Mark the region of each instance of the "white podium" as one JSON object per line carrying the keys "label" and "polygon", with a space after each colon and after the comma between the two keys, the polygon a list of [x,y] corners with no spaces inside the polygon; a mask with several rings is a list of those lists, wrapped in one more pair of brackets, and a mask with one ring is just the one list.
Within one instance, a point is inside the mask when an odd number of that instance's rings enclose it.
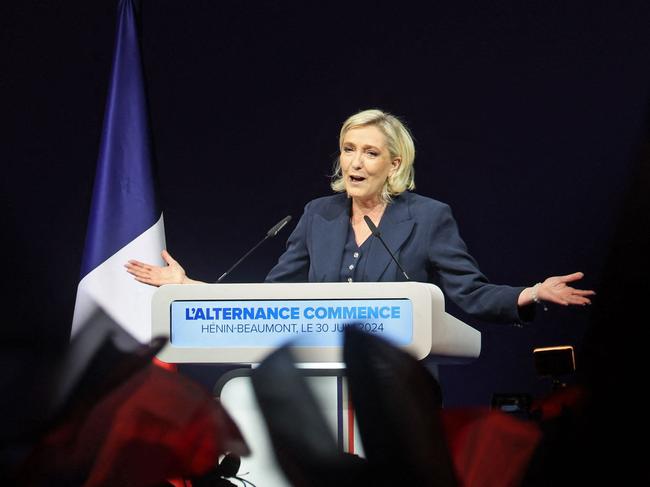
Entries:
{"label": "white podium", "polygon": [[155,292],[152,302],[152,336],[167,336],[171,340],[158,356],[163,361],[175,363],[258,363],[274,349],[289,342],[293,345],[298,362],[310,363],[341,363],[343,330],[345,326],[356,326],[386,339],[420,359],[431,356],[441,363],[466,362],[480,356],[481,333],[444,311],[444,298],[439,288],[431,284],[412,282],[396,283],[307,283],[172,285],[162,286]]}
{"label": "white podium", "polygon": [[[155,292],[152,302],[152,336],[168,336],[170,343],[157,355],[162,361],[175,363],[258,364],[276,348],[289,343],[322,412],[342,450],[364,455],[346,385],[342,361],[343,333],[346,326],[355,326],[385,339],[419,359],[429,358],[438,363],[466,363],[478,357],[481,349],[481,333],[445,312],[442,292],[435,285],[413,282],[395,283],[306,283],[175,285],[162,286]],[[215,385],[215,394],[237,423],[252,452],[251,457],[243,458],[240,473],[249,473],[243,477],[259,486],[289,486],[288,482],[275,462],[269,438],[255,399],[250,376],[251,369],[247,367],[227,372]]]}

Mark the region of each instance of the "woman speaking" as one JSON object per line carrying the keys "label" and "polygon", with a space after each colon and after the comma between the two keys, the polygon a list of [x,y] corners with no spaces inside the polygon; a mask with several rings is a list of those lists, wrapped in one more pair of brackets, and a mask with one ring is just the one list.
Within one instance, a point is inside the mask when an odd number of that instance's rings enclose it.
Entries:
{"label": "woman speaking", "polygon": [[[460,236],[449,205],[413,193],[415,147],[409,131],[397,117],[379,110],[365,110],[349,117],[342,126],[339,139],[340,152],[331,186],[337,194],[316,199],[307,204],[303,215],[288,240],[286,250],[265,279],[269,282],[366,282],[407,280],[405,275],[380,242],[374,238],[365,217],[370,219],[411,280],[434,283],[442,288],[444,294],[468,314],[491,322],[515,322],[526,321],[533,304],[544,301],[565,305],[586,305],[594,291],[575,289],[568,284],[582,278],[582,273],[551,277],[530,287],[516,287],[491,284],[481,272]],[[126,263],[127,270],[139,281],[151,285],[175,283],[196,283],[167,252],[162,251],[166,266],[158,267],[135,261]]]}

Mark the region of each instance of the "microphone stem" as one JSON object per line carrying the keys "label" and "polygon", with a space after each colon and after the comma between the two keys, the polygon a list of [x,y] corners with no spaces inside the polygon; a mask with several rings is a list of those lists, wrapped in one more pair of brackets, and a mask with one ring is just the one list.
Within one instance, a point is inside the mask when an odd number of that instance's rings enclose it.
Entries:
{"label": "microphone stem", "polygon": [[245,254],[233,265],[226,271],[220,276],[216,282],[217,283],[221,282],[225,277],[247,257],[264,242],[271,236],[267,234],[262,240],[261,240]]}
{"label": "microphone stem", "polygon": [[380,231],[368,215],[365,215],[363,218],[366,223],[371,231],[372,235],[379,239],[382,244],[392,259],[396,264],[408,282],[411,280],[401,265],[387,245],[381,236]]}
{"label": "microphone stem", "polygon": [[395,262],[402,273],[407,280],[407,281],[411,281],[409,277],[401,265],[387,245],[384,241],[380,236],[379,232],[378,231],[376,236],[377,236],[379,241],[380,241],[394,261]]}

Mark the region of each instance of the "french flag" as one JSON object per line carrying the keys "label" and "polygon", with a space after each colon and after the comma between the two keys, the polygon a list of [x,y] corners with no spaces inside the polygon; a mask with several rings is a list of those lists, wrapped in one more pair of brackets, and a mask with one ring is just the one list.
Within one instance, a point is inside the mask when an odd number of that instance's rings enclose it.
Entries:
{"label": "french flag", "polygon": [[156,288],[135,281],[125,270],[124,265],[130,258],[163,266],[160,253],[165,247],[163,216],[157,204],[152,166],[152,150],[135,13],[132,0],[120,0],[112,68],[86,238],[72,326],[73,337],[99,306],[140,342],[148,342],[151,337],[151,297]]}

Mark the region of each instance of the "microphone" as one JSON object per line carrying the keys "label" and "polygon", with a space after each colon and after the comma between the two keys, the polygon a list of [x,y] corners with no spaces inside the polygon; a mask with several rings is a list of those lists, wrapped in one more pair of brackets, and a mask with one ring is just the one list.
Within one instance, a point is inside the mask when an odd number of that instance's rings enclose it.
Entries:
{"label": "microphone", "polygon": [[289,222],[292,218],[292,216],[288,215],[270,229],[269,229],[267,233],[267,237],[275,237]]}
{"label": "microphone", "polygon": [[292,215],[288,215],[285,217],[271,228],[269,229],[263,239],[261,240],[245,254],[232,266],[219,277],[216,283],[220,282],[234,269],[244,260],[256,249],[264,242],[268,239],[277,235],[287,224],[292,218]]}
{"label": "microphone", "polygon": [[364,220],[371,231],[373,236],[377,237],[398,267],[408,282],[411,280],[399,262],[391,251],[388,247],[385,242],[381,236],[380,232],[376,226],[368,216],[364,214]]}

